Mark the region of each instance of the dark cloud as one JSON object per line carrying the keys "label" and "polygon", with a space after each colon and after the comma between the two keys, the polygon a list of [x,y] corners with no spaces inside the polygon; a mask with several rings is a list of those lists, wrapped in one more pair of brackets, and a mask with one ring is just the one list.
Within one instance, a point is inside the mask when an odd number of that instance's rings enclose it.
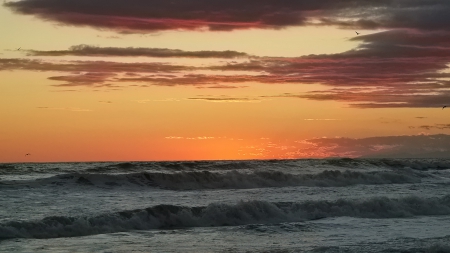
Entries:
{"label": "dark cloud", "polygon": [[441,71],[447,69],[450,62],[450,33],[435,32],[429,33],[406,31],[401,30],[384,32],[358,37],[354,39],[363,42],[356,49],[337,54],[327,55],[311,55],[303,57],[293,58],[254,58],[248,62],[212,67],[217,70],[232,71],[255,71],[266,74],[267,79],[271,82],[279,82],[318,83],[335,86],[352,86],[375,87],[386,86],[390,87],[401,86],[407,89],[431,89],[449,85],[441,79],[450,77],[450,73],[445,73]]}
{"label": "dark cloud", "polygon": [[210,30],[227,31],[237,29],[259,28],[268,29],[278,29],[291,26],[317,25],[317,20],[321,21],[320,25],[333,25],[346,28],[411,28],[427,30],[448,30],[450,26],[450,2],[440,0],[380,0],[376,1],[368,0],[305,0],[301,1],[293,0],[194,0],[155,0],[151,1],[141,0],[124,1],[120,0],[79,0],[75,2],[70,0],[23,0],[14,2],[10,2],[3,4],[18,14],[33,15],[45,20],[49,20],[68,25],[83,26],[112,29],[125,33],[134,32],[150,32],[164,30],[175,30],[179,29],[190,30],[206,28]]}
{"label": "dark cloud", "polygon": [[436,0],[392,0],[390,1],[377,1],[371,6],[361,5],[335,10],[326,14],[321,20],[323,25],[332,25],[344,28],[359,29],[389,29],[406,28],[424,30],[449,30],[450,18],[448,14],[450,11],[450,3],[446,1]]}
{"label": "dark cloud", "polygon": [[393,89],[387,90],[383,89],[372,91],[366,91],[359,89],[354,90],[350,89],[336,89],[310,92],[305,94],[284,94],[272,97],[299,98],[322,101],[332,100],[346,102],[352,107],[361,108],[441,108],[444,103],[450,98],[450,92],[446,91],[440,91],[427,94],[418,94],[414,95],[412,94],[423,92],[419,90],[414,91],[408,90],[404,90],[400,89]]}
{"label": "dark cloud", "polygon": [[321,84],[331,86],[332,89],[311,92],[300,94],[283,94],[276,97],[293,97],[323,101],[328,99],[350,103],[352,107],[367,108],[400,107],[441,107],[449,102],[450,75],[448,66],[450,62],[450,33],[440,32],[425,33],[421,32],[400,30],[383,32],[356,38],[363,43],[358,48],[338,54],[326,55],[313,55],[296,58],[266,58],[254,59],[250,62],[218,67],[227,70],[249,70],[258,71],[267,75],[254,78],[266,79],[260,82],[281,83]]}
{"label": "dark cloud", "polygon": [[437,129],[441,130],[446,129],[450,129],[450,124],[436,124],[434,125],[425,125],[419,126],[419,128],[426,129],[426,130]]}
{"label": "dark cloud", "polygon": [[0,58],[0,71],[9,70],[22,70],[48,72],[61,72],[70,73],[70,75],[51,76],[47,79],[54,81],[59,81],[65,83],[52,85],[58,87],[83,86],[97,87],[114,88],[120,87],[114,83],[119,79],[118,75],[131,76],[139,76],[146,73],[159,73],[163,76],[170,76],[169,74],[177,73],[183,71],[189,71],[195,69],[194,67],[161,63],[128,63],[118,62],[96,61],[77,61],[51,62],[40,60],[18,59],[4,59]]}
{"label": "dark cloud", "polygon": [[245,57],[249,56],[245,53],[234,51],[185,51],[176,49],[154,48],[138,48],[130,47],[126,48],[110,47],[99,47],[87,45],[77,45],[71,47],[67,50],[39,51],[37,50],[28,50],[28,55],[35,56],[65,56],[69,55],[76,56],[99,56],[106,57],[110,56],[123,57],[135,57],[140,56],[147,57],[170,58],[178,57],[179,58],[183,57],[188,58],[228,58]]}
{"label": "dark cloud", "polygon": [[20,70],[43,71],[50,71],[73,72],[75,73],[80,72],[92,72],[115,73],[167,73],[165,74],[193,70],[196,68],[187,66],[162,63],[127,63],[121,62],[99,61],[76,61],[52,62],[40,60],[20,59],[10,59],[0,58],[0,70]]}
{"label": "dark cloud", "polygon": [[307,140],[302,143],[310,144],[310,149],[306,148],[301,152],[311,152],[317,156],[328,157],[338,156],[361,157],[403,158],[450,158],[450,135],[438,134],[440,135],[423,135],[401,136],[395,136],[373,137],[356,139],[348,138],[320,138]]}
{"label": "dark cloud", "polygon": [[93,72],[89,72],[87,73],[78,74],[63,76],[55,76],[47,78],[50,80],[61,81],[67,82],[65,84],[61,84],[57,86],[97,86],[101,87],[106,85],[107,86],[111,86],[104,83],[110,78],[116,75],[111,73]]}
{"label": "dark cloud", "polygon": [[[60,86],[96,86],[112,87],[117,84],[130,83],[144,87],[152,85],[163,86],[191,86],[199,88],[239,88],[248,83],[315,85],[320,84],[329,87],[322,90],[296,94],[275,94],[270,97],[307,99],[321,101],[333,100],[343,102],[358,108],[397,108],[402,107],[419,108],[441,107],[447,104],[450,98],[450,73],[449,69],[450,59],[450,32],[440,31],[429,32],[405,30],[395,30],[360,36],[353,39],[362,43],[355,49],[336,54],[312,55],[300,57],[249,57],[245,62],[235,61],[217,65],[188,66],[154,62],[148,63],[126,63],[103,61],[84,61],[54,62],[20,59],[0,59],[0,70],[26,70],[68,72],[68,74],[49,77],[53,80],[66,82]],[[184,54],[186,51],[170,51],[175,54]],[[137,52],[142,53],[142,49],[131,49]]]}
{"label": "dark cloud", "polygon": [[300,11],[311,10],[317,8],[300,2],[288,0],[266,1],[252,0],[248,1],[224,0],[211,1],[205,0],[195,0],[191,1],[175,0],[170,1],[162,0],[149,1],[141,0],[126,1],[112,0],[99,0],[95,1],[81,0],[75,3],[69,0],[22,0],[24,1],[6,3],[5,5],[17,13],[34,15],[46,20],[52,20],[60,23],[72,25],[114,29],[122,32],[153,31],[178,29],[191,30],[205,28],[224,31],[236,29],[259,28],[278,28],[295,25],[300,25],[305,21]]}
{"label": "dark cloud", "polygon": [[363,42],[357,49],[349,51],[337,56],[346,57],[361,57],[394,58],[407,57],[405,58],[424,57],[450,57],[450,32],[444,31],[431,31],[423,32],[407,30],[393,30],[366,35],[358,36],[351,39],[353,41]]}

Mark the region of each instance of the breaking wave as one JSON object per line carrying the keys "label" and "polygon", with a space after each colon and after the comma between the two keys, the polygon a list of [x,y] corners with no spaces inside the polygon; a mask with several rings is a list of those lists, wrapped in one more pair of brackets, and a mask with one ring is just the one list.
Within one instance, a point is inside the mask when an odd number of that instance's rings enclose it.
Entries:
{"label": "breaking wave", "polygon": [[289,222],[298,222],[333,217],[345,216],[365,218],[392,218],[411,217],[421,215],[450,215],[450,194],[440,198],[428,198],[410,197],[395,199],[384,197],[373,198],[362,201],[341,199],[336,201],[311,201],[300,203],[285,202],[273,203],[262,201],[242,201],[234,205],[216,203],[201,207],[189,207],[170,205],[160,205],[142,209],[117,212],[89,217],[73,217],[57,216],[47,217],[38,221],[12,221],[0,224],[0,239],[21,238],[49,238],[81,236],[105,233],[123,232],[127,231],[169,228],[224,226],[236,226],[256,223],[261,224]]}
{"label": "breaking wave", "polygon": [[429,170],[441,170],[450,169],[450,160],[446,159],[362,159],[342,158],[337,159],[327,159],[321,160],[324,164],[341,167],[359,167],[372,166],[388,168],[392,169],[405,168],[409,168],[415,170],[420,170],[424,171]]}
{"label": "breaking wave", "polygon": [[[382,171],[364,172],[329,170],[324,171],[317,174],[291,174],[278,171],[258,171],[251,173],[245,173],[234,170],[225,172],[194,171],[171,173],[146,172],[123,174],[105,174],[73,173],[54,176],[49,178],[41,179],[25,182],[21,181],[20,185],[33,186],[57,185],[61,186],[68,185],[77,185],[107,187],[124,186],[145,186],[158,187],[163,189],[178,190],[219,189],[239,189],[273,187],[302,186],[329,187],[340,187],[361,184],[389,184],[418,183],[425,175],[408,170],[390,171]],[[15,182],[8,183],[4,181],[3,185],[19,185]]]}
{"label": "breaking wave", "polygon": [[275,169],[279,170],[288,169],[301,170],[309,168],[323,168],[332,170],[334,168],[364,169],[374,167],[379,169],[394,170],[408,168],[421,171],[432,170],[443,170],[450,169],[450,159],[364,159],[339,158],[335,159],[311,159],[289,160],[258,160],[236,161],[185,161],[163,162],[128,162],[116,163],[112,162],[90,163],[61,163],[39,164],[0,164],[0,175],[16,175],[41,174],[86,173],[120,173],[141,172],[150,170],[157,171],[202,171],[206,170],[211,171],[242,170],[264,170]]}

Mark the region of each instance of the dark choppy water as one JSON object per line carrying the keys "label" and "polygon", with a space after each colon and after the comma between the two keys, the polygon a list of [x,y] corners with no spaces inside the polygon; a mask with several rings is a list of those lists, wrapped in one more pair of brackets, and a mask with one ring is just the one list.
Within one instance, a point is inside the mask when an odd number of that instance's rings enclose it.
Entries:
{"label": "dark choppy water", "polygon": [[0,252],[450,252],[450,160],[433,159],[327,159],[321,160],[221,161],[174,162],[82,163],[0,164]]}

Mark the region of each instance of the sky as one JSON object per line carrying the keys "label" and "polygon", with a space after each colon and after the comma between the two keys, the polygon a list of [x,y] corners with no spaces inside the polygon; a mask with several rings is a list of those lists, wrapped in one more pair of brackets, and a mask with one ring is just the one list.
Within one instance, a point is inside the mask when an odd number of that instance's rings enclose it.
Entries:
{"label": "sky", "polygon": [[0,146],[0,162],[125,161],[270,159],[349,157],[424,158],[450,158],[450,108],[441,109],[450,102],[450,1],[440,0],[238,0],[27,0],[13,1],[5,0],[0,7]]}

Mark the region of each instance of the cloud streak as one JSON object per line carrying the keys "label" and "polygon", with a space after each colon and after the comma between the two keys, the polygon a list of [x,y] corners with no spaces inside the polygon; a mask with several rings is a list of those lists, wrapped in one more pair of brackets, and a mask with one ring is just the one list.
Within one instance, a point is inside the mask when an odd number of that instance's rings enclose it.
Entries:
{"label": "cloud streak", "polygon": [[105,84],[105,81],[114,76],[116,75],[112,73],[96,72],[87,72],[89,73],[85,73],[63,76],[55,76],[47,78],[50,80],[59,81],[67,82],[66,83],[57,85],[58,86],[91,86],[96,87],[111,86],[110,84]]}
{"label": "cloud streak", "polygon": [[448,158],[450,153],[450,135],[438,134],[440,135],[424,135],[371,137],[358,139],[346,138],[321,138],[311,139],[301,142],[309,146],[299,151],[298,155],[305,155],[315,157],[334,157],[338,156],[357,157],[372,157],[395,158]]}
{"label": "cloud streak", "polygon": [[93,110],[89,109],[86,109],[74,107],[36,107],[37,109],[54,110],[60,110],[76,112],[90,112]]}
{"label": "cloud streak", "polygon": [[87,72],[120,73],[129,73],[133,74],[140,73],[176,73],[182,71],[196,70],[194,67],[154,62],[140,62],[130,63],[106,61],[74,61],[52,62],[41,60],[26,59],[0,58],[0,70],[23,70],[40,71],[73,72],[75,73],[80,72]]}
{"label": "cloud streak", "polygon": [[241,97],[232,97],[223,95],[221,96],[206,96],[192,97],[187,99],[189,100],[193,100],[210,102],[227,103],[257,103],[262,101],[263,100],[259,98]]}
{"label": "cloud streak", "polygon": [[419,126],[419,128],[426,129],[426,130],[437,129],[441,130],[446,129],[450,129],[450,124],[436,124],[434,125],[425,125]]}
{"label": "cloud streak", "polygon": [[184,140],[182,139],[187,140],[209,140],[216,139],[216,137],[206,136],[190,137],[173,136],[168,136],[166,137],[165,138],[165,139],[174,140]]}
{"label": "cloud streak", "polygon": [[336,121],[341,119],[319,119],[321,118],[316,119],[312,118],[307,118],[309,119],[303,119],[306,121]]}
{"label": "cloud streak", "polygon": [[[320,101],[339,101],[356,108],[422,108],[441,107],[449,102],[450,94],[450,32],[442,31],[430,31],[392,30],[352,38],[361,44],[355,49],[336,54],[311,55],[300,57],[249,57],[244,61],[193,66],[178,64],[151,62],[142,62],[128,63],[108,61],[83,61],[55,62],[21,59],[0,59],[0,70],[22,70],[64,72],[66,74],[49,77],[52,81],[64,82],[55,86],[117,87],[129,84],[142,87],[155,86],[189,86],[197,88],[232,89],[246,87],[249,83],[311,85],[320,84],[329,88],[310,92],[278,94],[260,96],[261,99],[272,98],[296,98]],[[212,56],[216,53],[233,51],[220,51],[211,53],[211,51],[197,51],[208,52],[207,56]],[[170,51],[180,55],[187,51]],[[140,54],[142,49],[137,49]]]}
{"label": "cloud streak", "polygon": [[49,51],[29,50],[27,52],[29,56],[78,56],[111,57],[145,57],[168,58],[222,58],[229,59],[241,57],[249,57],[246,53],[228,50],[226,51],[185,51],[177,49],[157,48],[139,48],[129,47],[125,48],[113,47],[99,47],[87,45],[75,45],[66,50],[53,50]]}

